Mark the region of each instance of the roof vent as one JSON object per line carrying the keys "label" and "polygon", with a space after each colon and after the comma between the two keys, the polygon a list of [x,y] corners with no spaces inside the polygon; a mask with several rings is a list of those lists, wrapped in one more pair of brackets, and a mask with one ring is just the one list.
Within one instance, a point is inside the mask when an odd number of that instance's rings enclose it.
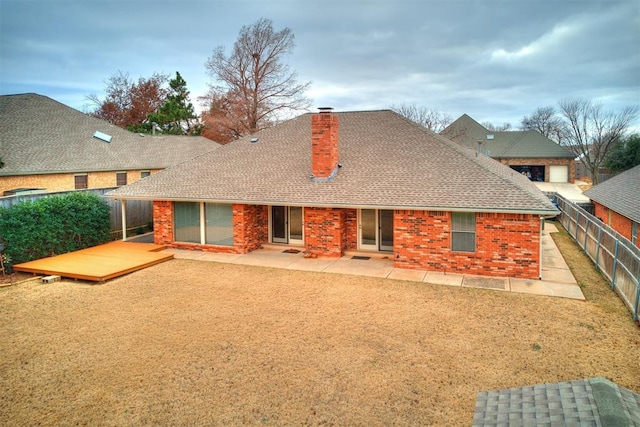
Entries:
{"label": "roof vent", "polygon": [[494,139],[494,135],[492,134],[488,134],[486,138],[488,140],[492,140]]}
{"label": "roof vent", "polygon": [[111,141],[112,137],[111,135],[106,134],[99,131],[95,131],[93,135],[93,137],[99,139],[108,143]]}
{"label": "roof vent", "polygon": [[255,144],[256,143],[257,143],[259,139],[256,137],[252,138],[251,138],[250,142]]}

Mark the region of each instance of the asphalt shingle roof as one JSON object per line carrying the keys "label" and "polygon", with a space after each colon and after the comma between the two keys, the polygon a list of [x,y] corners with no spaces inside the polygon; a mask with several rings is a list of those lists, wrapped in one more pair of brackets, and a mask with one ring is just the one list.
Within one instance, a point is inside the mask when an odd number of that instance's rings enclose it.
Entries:
{"label": "asphalt shingle roof", "polygon": [[584,195],[588,197],[592,200],[636,222],[640,222],[640,165],[617,175],[595,186],[584,192]]}
{"label": "asphalt shingle roof", "polygon": [[442,135],[470,149],[477,150],[479,141],[481,141],[481,151],[493,158],[576,158],[573,153],[536,131],[490,131],[467,115],[464,114],[441,132]]}
{"label": "asphalt shingle roof", "polygon": [[477,396],[476,407],[472,426],[477,427],[500,426],[506,425],[521,426],[595,426],[599,427],[618,426],[640,426],[640,395],[601,377],[595,378],[506,389],[480,392]]}
{"label": "asphalt shingle roof", "polygon": [[[339,121],[339,158],[342,165],[332,182],[319,183],[311,181],[311,114],[306,114],[226,145],[217,150],[111,192],[110,196],[116,198],[167,200],[203,200],[232,203],[283,204],[308,206],[355,207],[425,208],[447,210],[470,210],[524,212],[548,214],[557,212],[547,198],[525,177],[489,158],[480,156],[390,111],[338,112]],[[250,138],[258,138],[258,142],[252,143]]]}
{"label": "asphalt shingle roof", "polygon": [[[216,149],[221,145],[202,137],[176,136],[141,136],[76,110],[45,96],[31,93],[25,94],[0,96],[0,154],[6,166],[0,170],[0,176],[101,171],[151,169],[162,169]],[[92,136],[97,131],[112,136],[111,142],[106,142]]]}

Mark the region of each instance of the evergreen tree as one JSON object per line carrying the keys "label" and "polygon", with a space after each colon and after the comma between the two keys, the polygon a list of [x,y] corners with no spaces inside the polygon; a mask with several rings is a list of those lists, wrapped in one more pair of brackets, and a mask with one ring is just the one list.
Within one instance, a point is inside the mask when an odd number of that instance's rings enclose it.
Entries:
{"label": "evergreen tree", "polygon": [[621,172],[632,168],[640,164],[640,134],[634,134],[625,139],[617,141],[608,155],[605,164],[605,166],[615,172]]}
{"label": "evergreen tree", "polygon": [[179,72],[176,72],[176,77],[169,82],[170,89],[165,101],[155,112],[148,115],[147,122],[140,127],[130,128],[133,131],[151,133],[153,125],[163,133],[178,135],[200,135],[202,128],[199,118],[195,113],[193,105],[190,101],[186,82],[182,77]]}

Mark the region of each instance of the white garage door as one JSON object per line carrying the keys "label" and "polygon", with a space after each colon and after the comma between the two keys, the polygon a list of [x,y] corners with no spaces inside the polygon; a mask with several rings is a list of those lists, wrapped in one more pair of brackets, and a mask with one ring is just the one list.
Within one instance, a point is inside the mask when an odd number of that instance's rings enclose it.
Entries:
{"label": "white garage door", "polygon": [[549,175],[549,181],[559,183],[568,183],[568,166],[550,166]]}

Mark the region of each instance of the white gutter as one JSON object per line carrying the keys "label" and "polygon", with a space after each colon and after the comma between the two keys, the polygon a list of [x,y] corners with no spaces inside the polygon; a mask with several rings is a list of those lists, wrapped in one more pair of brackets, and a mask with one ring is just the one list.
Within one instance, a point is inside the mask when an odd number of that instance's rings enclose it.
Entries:
{"label": "white gutter", "polygon": [[487,213],[512,213],[538,215],[545,218],[553,218],[559,214],[559,211],[543,210],[496,208],[465,208],[441,206],[422,206],[400,205],[346,204],[307,202],[273,201],[255,200],[221,199],[170,198],[146,197],[126,197],[114,195],[106,195],[102,197],[118,200],[172,201],[179,202],[201,202],[210,203],[235,204],[277,206],[311,207],[332,208],[371,209],[394,210],[410,210],[433,211],[446,212]]}

